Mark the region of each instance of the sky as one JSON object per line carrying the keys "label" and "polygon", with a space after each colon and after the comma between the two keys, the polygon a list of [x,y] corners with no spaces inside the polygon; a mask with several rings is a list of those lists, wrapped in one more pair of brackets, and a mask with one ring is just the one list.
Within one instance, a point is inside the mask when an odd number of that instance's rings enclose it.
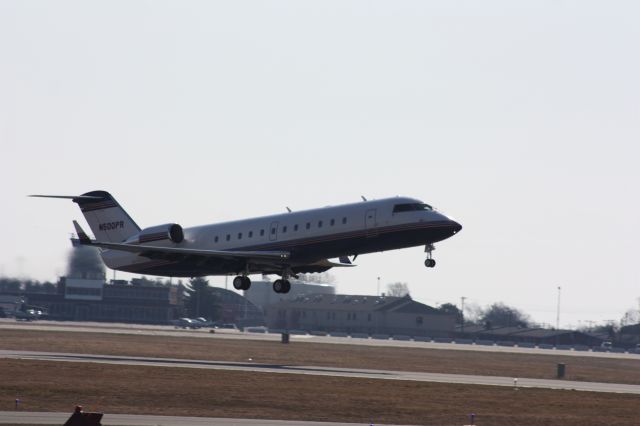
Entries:
{"label": "sky", "polygon": [[[189,226],[323,206],[398,195],[420,198],[464,225],[459,234],[436,245],[437,268],[425,269],[423,247],[360,256],[355,269],[332,271],[340,293],[376,294],[378,276],[381,283],[406,282],[414,299],[433,305],[449,302],[480,308],[499,301],[524,311],[536,321],[555,325],[560,295],[560,326],[584,325],[589,321],[617,320],[640,303],[640,273],[637,267],[640,235],[640,106],[639,3],[631,1],[282,1],[1,1],[0,6],[0,169],[2,236],[0,240],[0,275],[52,280],[65,273],[72,219],[83,219],[76,205],[68,201],[26,198],[28,194],[77,194],[100,189],[109,191],[142,227],[171,222]],[[224,286],[224,277],[210,277],[211,284]]]}

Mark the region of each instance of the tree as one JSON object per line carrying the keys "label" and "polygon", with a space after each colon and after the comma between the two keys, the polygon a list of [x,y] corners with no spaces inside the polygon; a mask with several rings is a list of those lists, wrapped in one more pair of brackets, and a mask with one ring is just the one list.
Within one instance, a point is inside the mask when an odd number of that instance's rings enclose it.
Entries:
{"label": "tree", "polygon": [[410,296],[409,288],[407,283],[399,282],[387,284],[387,296],[401,297]]}
{"label": "tree", "polygon": [[510,307],[500,302],[492,304],[489,308],[483,310],[479,320],[484,324],[486,328],[501,327],[528,327],[530,322],[529,316],[515,308]]}
{"label": "tree", "polygon": [[440,305],[437,309],[439,311],[445,314],[455,315],[457,325],[458,324],[462,324],[463,320],[463,313],[455,304],[449,303],[445,303]]}
{"label": "tree", "polygon": [[627,311],[621,319],[620,321],[620,325],[623,326],[636,324],[640,323],[640,309],[634,308],[632,308],[628,310]]}
{"label": "tree", "polygon": [[220,299],[213,291],[206,279],[200,277],[189,280],[189,285],[186,290],[187,294],[185,304],[186,312],[189,317],[203,317],[212,321],[218,319],[221,310]]}
{"label": "tree", "polygon": [[22,289],[22,284],[18,279],[8,278],[0,278],[0,291],[5,292],[20,292]]}

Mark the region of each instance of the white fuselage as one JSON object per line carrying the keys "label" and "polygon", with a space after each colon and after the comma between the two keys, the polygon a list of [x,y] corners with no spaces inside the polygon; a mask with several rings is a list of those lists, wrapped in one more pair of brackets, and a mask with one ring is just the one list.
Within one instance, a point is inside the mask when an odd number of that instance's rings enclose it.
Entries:
{"label": "white fuselage", "polygon": [[[448,238],[460,230],[459,224],[416,199],[404,197],[394,197],[385,199],[368,201],[214,224],[184,228],[184,241],[178,244],[166,240],[152,243],[157,246],[210,250],[286,250],[292,254],[288,262],[293,268],[297,264],[307,264],[324,259],[429,244]],[[107,250],[102,253],[104,261],[111,268],[151,274],[181,276],[180,269],[175,261],[149,260],[133,254],[119,251]],[[218,267],[204,266],[202,275],[237,273],[239,266],[233,263],[222,264]],[[183,276],[198,275],[191,272]],[[195,267],[190,264],[189,271]]]}

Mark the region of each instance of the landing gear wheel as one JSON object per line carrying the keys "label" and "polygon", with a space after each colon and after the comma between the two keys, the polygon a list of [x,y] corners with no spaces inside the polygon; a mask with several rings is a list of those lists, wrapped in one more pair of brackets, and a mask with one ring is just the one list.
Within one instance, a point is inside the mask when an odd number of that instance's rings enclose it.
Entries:
{"label": "landing gear wheel", "polygon": [[249,289],[251,285],[251,281],[248,277],[244,276],[236,276],[233,281],[233,285],[236,290],[247,290]]}
{"label": "landing gear wheel", "polygon": [[425,264],[426,267],[431,268],[435,267],[436,263],[437,262],[433,259],[430,258],[426,259],[424,264]]}
{"label": "landing gear wheel", "polygon": [[273,289],[276,293],[285,294],[289,292],[291,288],[291,285],[289,281],[284,279],[277,279],[273,284]]}
{"label": "landing gear wheel", "polygon": [[233,287],[237,290],[243,290],[244,285],[244,281],[242,276],[236,276],[233,280]]}
{"label": "landing gear wheel", "polygon": [[242,290],[249,290],[249,289],[251,286],[251,282],[250,278],[245,276],[246,277],[242,277],[243,282],[243,286]]}

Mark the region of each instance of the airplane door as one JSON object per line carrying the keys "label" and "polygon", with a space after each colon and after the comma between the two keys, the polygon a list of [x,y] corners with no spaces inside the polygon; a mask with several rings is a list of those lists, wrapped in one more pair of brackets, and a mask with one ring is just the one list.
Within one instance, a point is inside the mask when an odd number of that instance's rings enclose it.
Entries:
{"label": "airplane door", "polygon": [[376,227],[377,226],[376,217],[376,209],[370,209],[365,212],[365,229],[369,231],[373,231]]}
{"label": "airplane door", "polygon": [[269,235],[269,240],[271,241],[275,241],[277,240],[278,226],[278,222],[272,222],[270,226]]}

